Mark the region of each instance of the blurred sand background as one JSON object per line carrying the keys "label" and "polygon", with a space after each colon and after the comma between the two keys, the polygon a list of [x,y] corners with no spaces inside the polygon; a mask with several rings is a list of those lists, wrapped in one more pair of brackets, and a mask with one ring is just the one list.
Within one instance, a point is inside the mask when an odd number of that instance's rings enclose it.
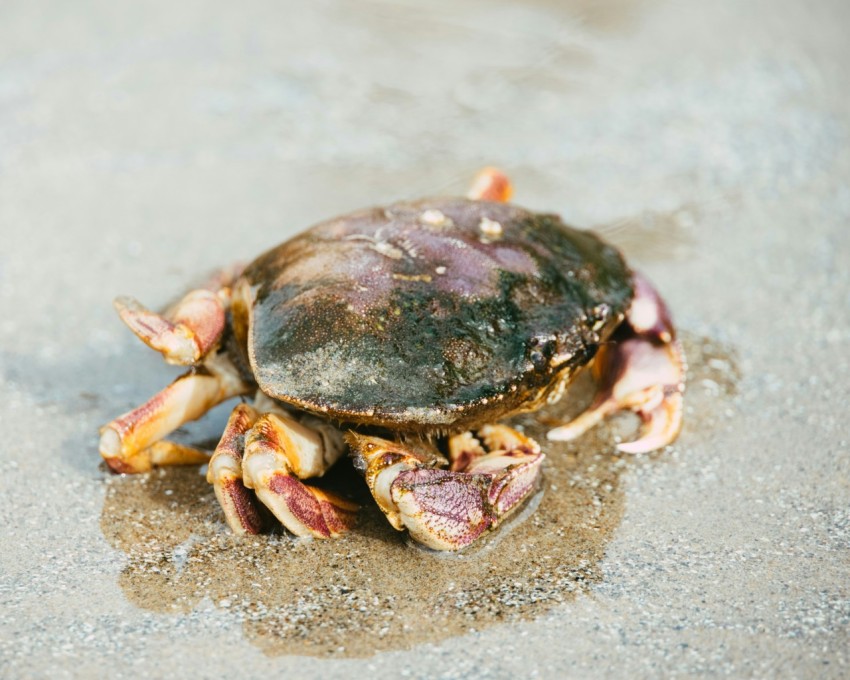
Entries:
{"label": "blurred sand background", "polygon": [[[848,90],[850,7],[846,2],[605,0],[452,2],[221,2],[7,2],[0,4],[0,479],[0,676],[5,677],[669,677],[846,677],[850,671],[850,427],[850,94]],[[158,471],[144,478],[112,477],[97,453],[97,427],[151,395],[176,374],[121,326],[109,303],[120,292],[160,306],[220,263],[248,259],[318,219],[372,204],[436,193],[462,193],[479,166],[502,166],[514,178],[517,202],[605,232],[664,292],[687,341],[692,361],[686,428],[672,451],[625,461],[612,453],[614,438],[631,424],[621,419],[574,446],[552,451],[539,516],[526,517],[486,549],[446,563],[414,551],[366,514],[361,533],[330,548],[274,536],[240,544],[229,537],[198,470]],[[181,434],[188,441],[213,440],[226,418],[226,407]]]}

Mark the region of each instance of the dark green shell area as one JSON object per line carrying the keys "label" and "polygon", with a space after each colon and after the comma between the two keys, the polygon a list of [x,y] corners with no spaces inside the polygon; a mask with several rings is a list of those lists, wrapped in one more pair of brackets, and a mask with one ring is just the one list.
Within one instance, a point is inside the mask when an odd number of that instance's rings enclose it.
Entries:
{"label": "dark green shell area", "polygon": [[460,199],[433,199],[358,212],[317,225],[258,258],[243,274],[255,295],[248,341],[253,373],[264,392],[276,398],[344,420],[415,430],[448,429],[453,425],[482,422],[522,408],[590,359],[625,311],[632,296],[630,272],[617,251],[592,234],[566,227],[557,216],[533,213],[513,205]]}

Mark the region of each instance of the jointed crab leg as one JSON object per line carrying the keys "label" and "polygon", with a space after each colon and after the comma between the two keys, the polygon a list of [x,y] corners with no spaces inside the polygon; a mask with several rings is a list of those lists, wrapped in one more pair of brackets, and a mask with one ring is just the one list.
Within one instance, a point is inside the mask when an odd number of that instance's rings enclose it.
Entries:
{"label": "jointed crab leg", "polygon": [[203,368],[183,375],[142,405],[112,421],[101,429],[100,452],[112,470],[122,473],[135,473],[147,471],[155,464],[187,464],[205,462],[208,457],[197,450],[164,442],[155,447],[150,447],[184,423],[194,420],[219,403],[229,398],[245,393],[248,389],[229,362],[218,358],[215,362],[209,359]]}
{"label": "jointed crab leg", "polygon": [[625,321],[615,334],[613,342],[602,347],[594,360],[593,373],[599,385],[597,396],[589,408],[570,423],[551,430],[547,435],[550,440],[568,441],[576,438],[609,415],[620,410],[630,409],[638,413],[644,421],[641,437],[635,441],[617,445],[620,451],[634,454],[652,451],[670,444],[677,436],[682,423],[685,360],[666,306],[652,286],[640,274],[634,274],[635,296]]}
{"label": "jointed crab leg", "polygon": [[239,404],[233,409],[222,437],[210,461],[206,480],[214,486],[215,494],[223,510],[227,521],[233,532],[240,535],[246,533],[259,534],[263,527],[263,518],[253,494],[243,484],[242,464],[245,436],[252,428],[258,417],[257,412],[248,404]]}
{"label": "jointed crab leg", "polygon": [[478,432],[489,452],[471,434],[459,435],[449,442],[454,465],[450,470],[434,468],[441,461],[402,444],[352,432],[348,438],[357,459],[364,469],[366,480],[379,506],[396,529],[406,528],[415,540],[436,550],[458,550],[472,543],[486,531],[496,526],[521,505],[535,487],[544,456],[536,442],[505,426],[487,426]]}
{"label": "jointed crab leg", "polygon": [[205,289],[198,289],[190,292],[166,315],[160,315],[148,309],[132,297],[119,297],[113,302],[123,322],[141,339],[152,348],[162,353],[168,363],[183,365],[197,365],[218,342],[224,330],[227,288],[221,294]]}
{"label": "jointed crab leg", "polygon": [[303,483],[299,478],[321,476],[342,454],[345,448],[339,433],[320,421],[308,419],[309,425],[279,413],[267,413],[258,419],[246,436],[242,470],[244,486],[255,491],[257,498],[270,509],[286,528],[296,535],[323,538],[337,536],[353,526],[358,506],[332,493]]}

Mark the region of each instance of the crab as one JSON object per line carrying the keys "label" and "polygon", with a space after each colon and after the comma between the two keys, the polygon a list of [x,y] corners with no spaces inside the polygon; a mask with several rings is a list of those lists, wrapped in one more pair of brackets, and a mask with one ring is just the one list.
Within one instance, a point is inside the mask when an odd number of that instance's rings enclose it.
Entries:
{"label": "crab", "polygon": [[[314,483],[348,451],[387,521],[423,545],[439,550],[458,550],[470,545],[521,507],[538,486],[544,457],[538,442],[499,421],[559,400],[572,378],[588,364],[599,385],[595,399],[581,415],[548,431],[549,440],[573,440],[614,411],[633,410],[645,421],[638,439],[616,447],[632,455],[661,448],[675,440],[682,421],[685,362],[668,310],[646,278],[628,268],[619,252],[590,232],[569,228],[556,215],[535,213],[510,203],[511,183],[498,169],[481,171],[466,198],[428,198],[357,212],[315,225],[242,267],[229,268],[160,315],[127,296],[114,301],[119,315],[129,328],[167,361],[190,369],[147,402],[102,427],[99,450],[115,473],[140,473],[162,465],[209,463],[207,475],[231,529],[238,534],[260,534],[273,515],[296,536],[333,537],[353,528],[358,505]],[[233,396],[243,398],[233,410],[213,454],[163,439],[177,428]]]}

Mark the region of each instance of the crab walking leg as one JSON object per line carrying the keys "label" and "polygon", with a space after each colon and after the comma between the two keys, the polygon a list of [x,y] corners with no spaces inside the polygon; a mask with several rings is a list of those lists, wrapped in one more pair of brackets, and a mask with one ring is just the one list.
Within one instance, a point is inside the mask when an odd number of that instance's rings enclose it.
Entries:
{"label": "crab walking leg", "polygon": [[508,177],[502,172],[496,168],[490,167],[486,167],[479,172],[474,179],[472,185],[467,194],[468,199],[501,202],[508,202],[512,196],[513,192],[512,186]]}
{"label": "crab walking leg", "polygon": [[633,454],[649,452],[663,447],[675,440],[682,425],[684,378],[686,365],[683,351],[678,341],[666,306],[652,286],[640,274],[634,274],[635,296],[625,321],[615,334],[614,342],[601,348],[594,361],[593,372],[599,386],[597,395],[590,407],[571,422],[548,432],[549,440],[568,441],[576,438],[608,416],[620,410],[629,409],[636,412],[644,422],[640,438],[635,441],[618,445],[618,450]]}
{"label": "crab walking leg", "polygon": [[262,531],[264,522],[255,497],[245,486],[243,480],[242,465],[245,438],[258,418],[257,412],[248,404],[239,404],[233,409],[222,437],[210,461],[206,480],[214,486],[215,494],[224,512],[226,520],[233,532],[239,535],[246,534],[257,534]]}
{"label": "crab walking leg", "polygon": [[207,457],[196,450],[169,443],[162,443],[155,447],[151,446],[183,424],[198,418],[219,403],[234,396],[246,393],[248,389],[227,361],[208,362],[204,370],[184,374],[141,406],[117,418],[102,428],[99,449],[110,468],[117,473],[136,473],[148,471],[156,464],[188,464],[206,462]]}
{"label": "crab walking leg", "polygon": [[477,459],[487,454],[487,451],[514,451],[539,452],[539,446],[535,440],[507,426],[499,424],[491,424],[483,427],[479,430],[477,438],[469,431],[450,437],[448,442],[450,469],[454,471],[467,471]]}
{"label": "crab walking leg", "polygon": [[282,414],[268,413],[258,419],[246,437],[242,470],[244,486],[254,490],[258,498],[281,522],[288,530],[298,536],[313,536],[319,538],[335,537],[353,526],[358,506],[332,493],[303,483],[301,479],[323,475],[339,458],[346,448],[338,431],[317,419],[306,417],[300,422]]}
{"label": "crab walking leg", "polygon": [[396,530],[406,528],[416,541],[437,550],[458,550],[472,543],[486,531],[495,527],[521,505],[535,488],[544,457],[536,442],[504,426],[487,426],[478,433],[489,451],[485,451],[481,441],[466,433],[450,440],[450,455],[456,456],[453,462],[464,461],[464,468],[447,470],[431,467],[432,463],[400,443],[350,432],[348,439],[376,501]]}
{"label": "crab walking leg", "polygon": [[159,440],[145,449],[145,455],[149,455],[151,466],[194,465],[200,465],[206,463],[211,459],[208,452],[197,448],[164,440]]}
{"label": "crab walking leg", "polygon": [[196,365],[213,349],[220,339],[225,327],[225,308],[228,292],[224,288],[221,294],[205,289],[198,289],[190,292],[165,315],[158,314],[148,309],[132,297],[123,296],[115,299],[114,305],[120,317],[133,333],[152,348],[162,353],[168,363],[180,365]]}

